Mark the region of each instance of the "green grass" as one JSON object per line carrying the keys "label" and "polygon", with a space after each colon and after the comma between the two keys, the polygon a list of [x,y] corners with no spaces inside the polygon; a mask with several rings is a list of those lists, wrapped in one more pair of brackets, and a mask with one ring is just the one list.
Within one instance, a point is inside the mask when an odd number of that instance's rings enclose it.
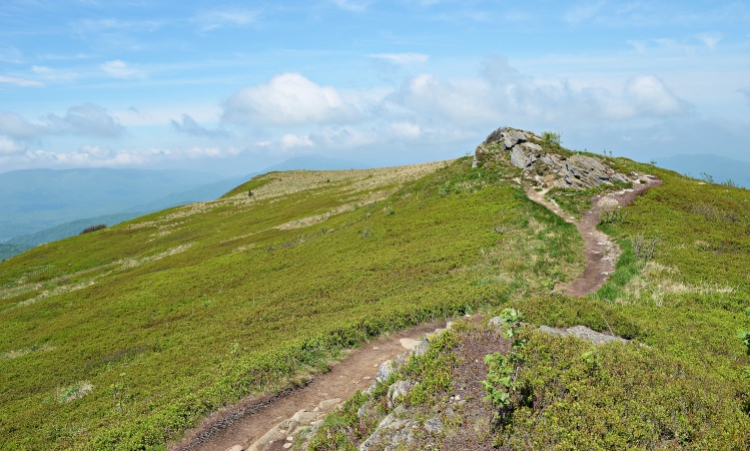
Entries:
{"label": "green grass", "polygon": [[[658,175],[665,184],[650,190],[625,209],[626,214],[601,227],[619,242],[623,250],[615,272],[599,290],[587,297],[575,298],[559,295],[513,296],[503,307],[514,307],[525,313],[528,326],[523,334],[528,341],[522,351],[523,364],[518,374],[519,389],[513,400],[512,419],[492,431],[496,446],[519,450],[554,449],[560,450],[609,449],[746,450],[750,445],[750,381],[743,376],[750,359],[736,331],[750,329],[744,310],[750,305],[750,191],[719,185],[707,184],[667,171],[617,158],[619,171],[641,171]],[[458,355],[440,345],[418,362],[421,376],[409,374],[410,379],[440,382],[429,386],[419,403],[422,409],[436,409],[440,402],[428,394],[443,393],[445,368],[455,367]],[[578,339],[547,336],[534,329],[543,324],[562,328],[582,324],[604,333],[613,333],[634,341],[630,345],[611,344],[596,348]],[[323,426],[316,437],[324,437],[328,431],[335,432],[342,443],[345,436],[357,440],[357,425],[350,417],[348,422]],[[580,212],[599,191],[594,190],[568,195],[567,211]],[[658,238],[652,259],[638,252],[634,242]],[[460,327],[450,334],[460,341],[467,331]],[[478,423],[461,426],[482,429]]]}
{"label": "green grass", "polygon": [[0,443],[2,450],[68,449],[159,450],[210,412],[246,396],[280,389],[306,373],[322,370],[341,348],[355,346],[383,332],[467,311],[472,308],[549,293],[555,284],[566,282],[582,269],[581,242],[573,227],[527,199],[519,189],[500,182],[502,176],[488,169],[470,169],[471,159],[461,159],[443,168],[439,165],[406,183],[372,171],[274,173],[257,178],[220,200],[156,213],[97,232],[40,246],[0,264]]}
{"label": "green grass", "polygon": [[[750,211],[750,191],[718,185],[708,185],[672,172],[618,159],[625,168],[657,174],[665,184],[648,191],[627,208],[624,219],[602,228],[619,241],[624,250],[616,269],[605,285],[587,299],[559,297],[518,300],[509,303],[526,313],[530,323],[564,327],[583,324],[606,333],[610,330],[645,345],[606,346],[597,351],[598,367],[591,369],[580,356],[591,348],[576,340],[560,340],[534,333],[527,347],[527,362],[520,377],[531,397],[517,409],[512,425],[497,435],[498,442],[516,449],[746,449],[750,444],[750,384],[743,376],[743,368],[750,362],[735,331],[749,328],[743,311],[750,303],[748,215]],[[653,259],[646,261],[635,253],[631,243],[643,239],[658,239]]]}

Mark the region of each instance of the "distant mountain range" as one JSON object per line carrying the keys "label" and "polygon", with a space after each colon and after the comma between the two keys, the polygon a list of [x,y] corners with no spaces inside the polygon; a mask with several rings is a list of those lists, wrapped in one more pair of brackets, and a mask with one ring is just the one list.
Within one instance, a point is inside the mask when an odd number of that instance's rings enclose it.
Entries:
{"label": "distant mountain range", "polygon": [[743,161],[712,155],[702,154],[695,154],[693,155],[677,155],[670,157],[661,159],[657,162],[657,166],[673,170],[682,174],[697,178],[705,178],[704,174],[711,176],[714,182],[719,183],[724,183],[730,180],[738,186],[746,188],[750,187],[750,163]]}
{"label": "distant mountain range", "polygon": [[99,224],[114,225],[152,212],[190,203],[215,199],[258,174],[272,171],[358,169],[371,167],[363,163],[333,159],[314,155],[293,158],[259,172],[237,177],[222,179],[218,175],[191,171],[115,169],[25,170],[0,174],[0,260],[6,259],[38,245],[75,235],[87,227]]}

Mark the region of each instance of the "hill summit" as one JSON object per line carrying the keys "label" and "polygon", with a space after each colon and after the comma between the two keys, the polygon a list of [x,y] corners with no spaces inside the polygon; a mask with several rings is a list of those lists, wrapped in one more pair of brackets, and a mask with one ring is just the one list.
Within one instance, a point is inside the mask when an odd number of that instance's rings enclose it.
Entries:
{"label": "hill summit", "polygon": [[587,189],[614,182],[632,183],[635,179],[617,171],[603,163],[596,157],[583,155],[563,148],[560,144],[559,135],[547,131],[542,138],[532,132],[506,127],[500,127],[491,133],[483,143],[477,148],[473,162],[473,167],[495,164],[500,160],[508,161],[514,166],[524,170],[525,174],[544,186],[555,186],[564,188]]}

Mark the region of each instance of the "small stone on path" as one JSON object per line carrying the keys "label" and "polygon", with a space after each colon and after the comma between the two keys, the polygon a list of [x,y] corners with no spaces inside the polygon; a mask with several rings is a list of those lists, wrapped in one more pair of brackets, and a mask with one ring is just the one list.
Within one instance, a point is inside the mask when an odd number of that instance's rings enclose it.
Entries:
{"label": "small stone on path", "polygon": [[406,338],[402,338],[401,340],[400,338],[400,343],[403,348],[407,350],[410,350],[419,344],[420,342],[417,340],[410,339]]}

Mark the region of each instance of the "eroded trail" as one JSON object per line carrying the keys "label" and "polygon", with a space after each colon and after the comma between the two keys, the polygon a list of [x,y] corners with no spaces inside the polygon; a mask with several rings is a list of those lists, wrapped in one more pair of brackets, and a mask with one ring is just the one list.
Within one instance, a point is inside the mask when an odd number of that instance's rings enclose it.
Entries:
{"label": "eroded trail", "polygon": [[621,207],[628,205],[639,195],[652,187],[661,185],[662,181],[653,176],[643,175],[639,184],[635,184],[633,188],[605,194],[592,198],[592,208],[584,213],[579,221],[563,211],[554,201],[544,196],[548,190],[536,191],[532,189],[527,189],[525,194],[532,200],[547,207],[566,221],[575,225],[584,240],[586,265],[583,273],[575,280],[560,291],[565,294],[573,296],[582,296],[592,293],[604,284],[610,274],[614,272],[616,263],[621,253],[619,246],[610,239],[607,235],[596,228],[600,220],[601,213],[606,209]]}
{"label": "eroded trail", "polygon": [[[278,394],[245,400],[211,416],[179,443],[169,446],[169,451],[224,451],[238,445],[235,449],[248,449],[281,422],[294,416],[307,416],[306,421],[313,421],[333,410],[353,395],[357,389],[363,390],[373,382],[381,362],[394,358],[415,344],[425,334],[445,325],[445,323],[432,322],[365,344],[362,348],[351,351],[347,357],[333,366],[330,372],[317,376],[306,386]],[[259,449],[282,449],[283,440],[277,443],[269,443],[265,446],[255,446]]]}

